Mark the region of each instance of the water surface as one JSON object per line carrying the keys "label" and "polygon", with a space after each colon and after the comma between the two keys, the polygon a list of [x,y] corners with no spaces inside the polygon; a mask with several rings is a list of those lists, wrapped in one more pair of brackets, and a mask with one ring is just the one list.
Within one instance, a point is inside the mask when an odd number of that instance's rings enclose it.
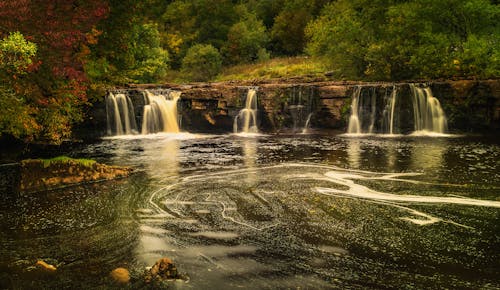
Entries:
{"label": "water surface", "polygon": [[[460,136],[444,137],[423,137],[411,136],[387,138],[372,136],[358,138],[321,133],[306,135],[220,135],[164,134],[110,138],[73,152],[74,157],[90,157],[102,162],[135,167],[137,173],[128,179],[88,185],[24,196],[5,198],[0,205],[1,234],[0,243],[0,285],[4,288],[106,288],[114,286],[107,274],[116,267],[127,267],[132,273],[131,288],[143,288],[142,273],[158,259],[165,256],[172,258],[180,271],[189,275],[189,281],[168,282],[157,287],[202,289],[351,288],[499,288],[500,266],[500,172],[498,139]],[[49,275],[30,268],[37,259],[44,259],[58,266],[57,272]]]}

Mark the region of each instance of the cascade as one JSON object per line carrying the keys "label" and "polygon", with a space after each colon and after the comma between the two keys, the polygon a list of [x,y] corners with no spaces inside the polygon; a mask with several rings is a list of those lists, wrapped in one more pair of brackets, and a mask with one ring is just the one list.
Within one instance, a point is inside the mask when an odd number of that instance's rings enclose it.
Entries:
{"label": "cascade", "polygon": [[383,113],[383,118],[382,122],[383,126],[383,132],[387,134],[393,135],[394,134],[399,133],[399,129],[395,123],[395,122],[399,121],[396,115],[399,115],[396,109],[396,105],[398,101],[398,88],[394,85],[390,94],[386,88],[384,100],[385,105]]}
{"label": "cascade", "polygon": [[[375,128],[376,112],[376,94],[373,89],[368,91],[364,90],[362,86],[356,86],[353,91],[352,98],[351,110],[351,114],[349,119],[348,132],[350,134],[373,133]],[[366,92],[365,95],[361,93]]]}
{"label": "cascade", "polygon": [[180,98],[181,92],[175,91],[167,91],[167,95],[159,94],[155,94],[145,89],[144,98],[145,105],[143,109],[143,117],[141,134],[147,134],[161,132],[179,133],[177,109],[177,102]]}
{"label": "cascade", "polygon": [[447,120],[439,101],[434,97],[430,88],[428,87],[420,88],[410,83],[410,87],[413,93],[413,103],[415,126],[415,132],[426,132],[445,133],[447,130]]}
{"label": "cascade", "polygon": [[302,134],[307,134],[308,132],[308,130],[310,126],[310,121],[313,114],[314,113],[309,113],[306,120],[305,124],[302,130]]}
{"label": "cascade", "polygon": [[[445,133],[447,130],[447,120],[438,100],[433,95],[430,87],[421,87],[414,84],[410,84],[405,86],[394,86],[385,88],[385,93],[372,87],[355,86],[352,94],[351,113],[349,120],[347,133],[352,134],[370,134],[377,133],[394,135],[411,129],[407,127],[413,125],[413,129],[415,133]],[[407,106],[410,111],[406,110],[402,113],[399,113]],[[402,115],[412,116],[413,113],[413,120]]]}
{"label": "cascade", "polygon": [[107,125],[107,131],[108,135],[118,135],[133,134],[137,133],[137,127],[134,113],[132,103],[129,97],[122,93],[118,93],[114,94],[110,92],[106,97]]}
{"label": "cascade", "polygon": [[[293,132],[299,132],[306,133],[309,126],[312,115],[314,99],[314,92],[313,87],[302,87],[292,87],[288,100],[288,104],[287,109],[292,119],[293,125]],[[305,93],[303,89],[307,89]]]}
{"label": "cascade", "polygon": [[356,86],[353,91],[352,97],[351,110],[351,114],[349,118],[348,127],[347,133],[352,134],[357,134],[361,133],[361,128],[359,114],[359,99],[361,91],[361,87],[360,86]]}
{"label": "cascade", "polygon": [[257,120],[257,90],[254,88],[250,88],[247,93],[245,103],[245,107],[239,111],[238,115],[235,117],[233,125],[233,132],[236,133],[240,132],[245,133],[258,133]]}

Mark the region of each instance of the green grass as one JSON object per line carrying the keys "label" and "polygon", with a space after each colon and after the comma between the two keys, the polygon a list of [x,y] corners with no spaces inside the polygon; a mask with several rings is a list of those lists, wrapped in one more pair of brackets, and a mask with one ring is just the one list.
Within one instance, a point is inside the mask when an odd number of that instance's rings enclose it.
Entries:
{"label": "green grass", "polygon": [[76,159],[65,156],[59,156],[54,158],[46,159],[40,159],[42,162],[44,168],[46,168],[54,164],[60,163],[64,163],[73,162],[81,165],[85,167],[92,167],[96,162],[95,160],[87,159]]}
{"label": "green grass", "polygon": [[[309,78],[325,78],[325,72],[329,70],[325,65],[323,61],[315,58],[300,56],[302,57],[291,57],[275,58],[265,61],[254,63],[223,67],[221,73],[214,79],[207,81],[258,80],[263,80],[281,78],[290,78],[294,77]],[[171,70],[163,81],[173,83],[187,83],[191,82],[188,76],[179,71]]]}
{"label": "green grass", "polygon": [[324,73],[327,71],[327,67],[319,59],[307,57],[288,57],[286,58],[276,58],[261,62],[250,64],[246,64],[223,68],[223,72],[216,78],[216,81],[243,80],[260,80],[278,78],[303,77],[307,78],[320,77],[324,77]]}

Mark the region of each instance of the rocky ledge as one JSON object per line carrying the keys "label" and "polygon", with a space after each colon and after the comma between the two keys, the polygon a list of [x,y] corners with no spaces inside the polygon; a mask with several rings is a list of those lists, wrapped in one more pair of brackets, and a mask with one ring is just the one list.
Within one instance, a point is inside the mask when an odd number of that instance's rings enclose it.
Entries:
{"label": "rocky ledge", "polygon": [[74,159],[67,157],[59,157],[51,159],[31,159],[21,161],[20,166],[19,192],[34,192],[53,189],[83,183],[121,178],[131,175],[132,169],[127,167],[113,166],[97,163],[96,161],[85,159]]}

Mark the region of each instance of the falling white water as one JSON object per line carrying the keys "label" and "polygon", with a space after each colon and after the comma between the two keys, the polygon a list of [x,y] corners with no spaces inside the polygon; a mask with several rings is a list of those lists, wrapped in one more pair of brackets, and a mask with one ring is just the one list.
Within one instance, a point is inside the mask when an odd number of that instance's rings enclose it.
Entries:
{"label": "falling white water", "polygon": [[[403,99],[398,96],[401,90],[394,85],[390,96],[387,89],[385,96],[378,98],[382,101],[381,106],[377,106],[377,97],[375,89],[368,94],[362,94],[362,87],[358,86],[353,89],[351,108],[351,112],[347,132],[349,134],[368,134],[379,133],[393,135],[399,133],[401,123],[399,111],[402,104],[400,103]],[[440,135],[447,132],[447,122],[445,114],[438,100],[434,97],[430,88],[426,87],[419,87],[414,84],[410,84],[411,98],[411,104],[413,108],[414,132],[412,135],[424,135],[428,136],[433,134]],[[384,108],[381,114],[376,113],[380,108]]]}
{"label": "falling white water", "polygon": [[359,101],[361,91],[361,87],[357,85],[354,89],[352,96],[351,110],[351,114],[349,120],[347,133],[352,134],[357,134],[362,133],[361,130],[359,111]]}
{"label": "falling white water", "polygon": [[132,102],[128,96],[122,93],[114,94],[110,92],[106,97],[107,125],[107,131],[108,135],[124,135],[133,134],[137,133],[137,127],[134,114]]}
{"label": "falling white water", "polygon": [[258,133],[257,120],[257,92],[255,88],[250,88],[247,93],[246,101],[245,104],[245,108],[239,111],[238,115],[235,117],[233,125],[233,132],[236,133],[240,132],[245,133]]}
{"label": "falling white water", "polygon": [[395,135],[395,122],[398,121],[395,117],[397,113],[396,110],[396,106],[398,98],[398,88],[395,86],[392,87],[392,91],[389,96],[386,89],[386,94],[384,100],[385,104],[385,108],[383,114],[383,132],[391,135]]}
{"label": "falling white water", "polygon": [[418,87],[413,84],[409,84],[413,94],[413,100],[414,118],[415,122],[414,127],[416,132],[421,132],[446,133],[447,129],[447,120],[443,110],[438,100],[434,97],[430,88],[428,87],[422,88]]}
{"label": "falling white water", "polygon": [[143,111],[143,117],[141,134],[147,134],[161,132],[179,133],[179,130],[177,108],[177,102],[180,98],[181,92],[173,91],[169,91],[167,96],[160,94],[154,94],[146,90],[144,94],[145,100],[145,105]]}
{"label": "falling white water", "polygon": [[313,114],[314,113],[309,113],[306,120],[304,127],[302,130],[302,134],[307,134],[308,132],[308,130],[310,126],[310,120]]}

